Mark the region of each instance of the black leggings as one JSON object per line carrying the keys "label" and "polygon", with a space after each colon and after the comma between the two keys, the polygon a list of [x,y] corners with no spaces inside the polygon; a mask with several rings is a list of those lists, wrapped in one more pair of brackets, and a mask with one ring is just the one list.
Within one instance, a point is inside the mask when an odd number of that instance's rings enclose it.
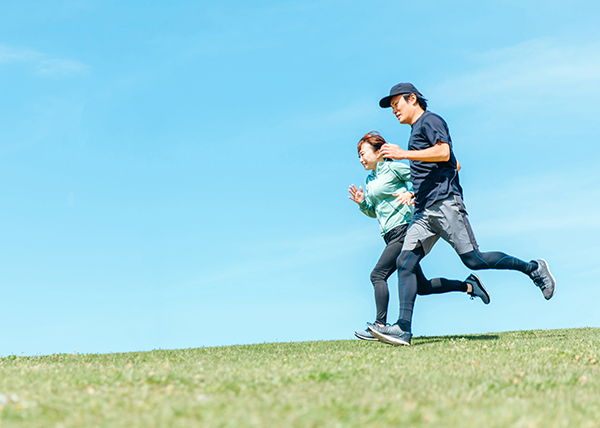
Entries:
{"label": "black leggings", "polygon": [[[398,257],[401,252],[407,227],[408,226],[404,225],[390,231],[385,237],[387,245],[382,254],[377,264],[370,275],[370,279],[374,287],[376,306],[377,312],[376,323],[386,324],[389,294],[387,280],[397,268],[397,261]],[[416,294],[423,295],[444,293],[454,291],[467,292],[467,285],[465,282],[440,278],[435,278],[431,280],[427,280],[418,264],[415,272],[417,280]],[[402,302],[402,295],[400,299]]]}

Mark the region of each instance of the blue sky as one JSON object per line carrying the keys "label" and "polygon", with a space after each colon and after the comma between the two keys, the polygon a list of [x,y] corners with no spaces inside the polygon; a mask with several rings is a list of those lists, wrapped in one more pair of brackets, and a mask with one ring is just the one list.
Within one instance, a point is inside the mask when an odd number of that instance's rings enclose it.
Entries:
{"label": "blue sky", "polygon": [[[460,164],[465,200],[482,251],[501,250],[524,259],[546,258],[558,282],[557,295],[548,303],[527,277],[515,272],[480,272],[493,300],[488,307],[459,293],[418,298],[413,323],[414,335],[462,334],[545,328],[599,326],[600,195],[597,141],[600,130],[600,5],[592,0],[465,2],[332,1],[128,1],[60,0],[3,1],[0,7],[0,259],[0,313],[4,322],[0,355],[131,351],[284,341],[347,339],[375,317],[370,273],[384,246],[375,221],[361,214],[347,196],[348,184],[362,184],[366,175],[357,158],[356,143],[364,133],[377,129],[390,141],[405,147],[410,130],[377,104],[395,83],[410,81],[429,99],[430,109],[447,119]],[[422,264],[427,275],[462,279],[470,273],[446,243],[440,242]],[[391,278],[390,321],[397,316],[397,282]]]}

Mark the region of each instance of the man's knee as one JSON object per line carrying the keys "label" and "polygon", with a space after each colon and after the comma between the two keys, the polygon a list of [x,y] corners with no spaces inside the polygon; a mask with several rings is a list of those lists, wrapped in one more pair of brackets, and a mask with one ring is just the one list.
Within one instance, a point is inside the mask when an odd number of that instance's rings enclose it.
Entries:
{"label": "man's knee", "polygon": [[470,269],[475,270],[488,269],[489,267],[487,263],[478,255],[476,251],[473,251],[460,255],[462,262]]}
{"label": "man's knee", "polygon": [[407,268],[407,263],[412,253],[408,251],[402,251],[398,257],[396,261],[396,266],[398,273],[399,273]]}
{"label": "man's knee", "polygon": [[411,273],[416,273],[416,269],[422,256],[422,249],[420,246],[419,248],[411,251],[403,250],[398,257],[396,261],[396,265],[399,276],[402,272],[407,271]]}

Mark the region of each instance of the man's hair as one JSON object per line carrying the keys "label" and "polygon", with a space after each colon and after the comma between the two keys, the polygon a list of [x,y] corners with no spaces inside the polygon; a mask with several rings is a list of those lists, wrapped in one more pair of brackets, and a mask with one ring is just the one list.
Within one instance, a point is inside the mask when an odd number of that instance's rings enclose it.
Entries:
{"label": "man's hair", "polygon": [[[417,102],[421,109],[425,111],[427,110],[427,100],[420,95],[418,94],[414,94],[417,100]],[[411,94],[403,94],[404,99],[408,102],[409,99]]]}
{"label": "man's hair", "polygon": [[358,153],[360,152],[362,145],[366,143],[372,146],[376,150],[374,151],[379,151],[384,144],[386,144],[385,139],[381,136],[379,132],[375,131],[371,131],[363,136],[359,142],[357,146]]}

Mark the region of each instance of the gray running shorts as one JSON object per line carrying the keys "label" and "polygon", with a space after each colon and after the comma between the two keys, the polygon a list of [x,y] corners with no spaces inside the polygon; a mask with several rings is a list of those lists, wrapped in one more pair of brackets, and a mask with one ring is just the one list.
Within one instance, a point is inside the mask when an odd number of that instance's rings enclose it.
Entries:
{"label": "gray running shorts", "polygon": [[440,237],[452,245],[456,252],[460,255],[478,249],[478,245],[468,220],[468,216],[461,197],[456,195],[451,195],[445,199],[441,200],[415,215],[407,231],[402,250],[407,250],[411,251],[420,246],[424,248],[425,254],[429,253],[434,245]]}

